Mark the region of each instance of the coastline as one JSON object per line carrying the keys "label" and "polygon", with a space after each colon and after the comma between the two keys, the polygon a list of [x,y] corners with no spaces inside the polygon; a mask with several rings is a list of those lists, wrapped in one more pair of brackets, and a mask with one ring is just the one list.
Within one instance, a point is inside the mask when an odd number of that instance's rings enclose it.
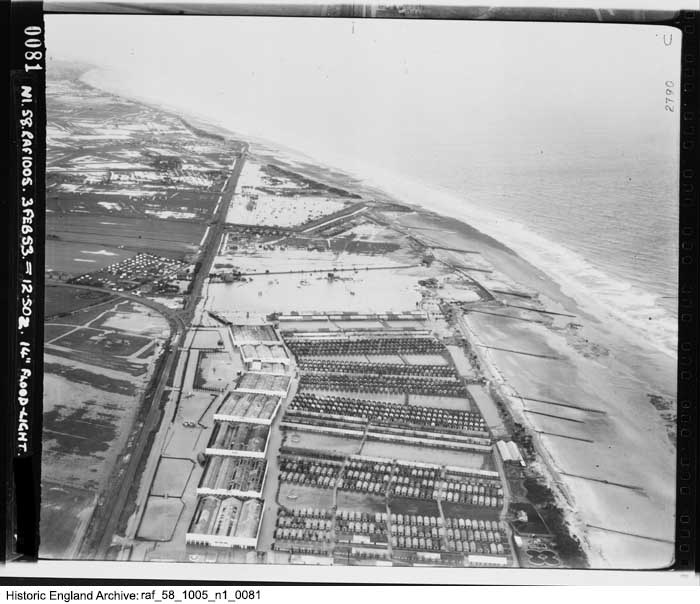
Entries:
{"label": "coastline", "polygon": [[[293,165],[298,172],[312,174],[316,179],[344,186],[382,202],[398,204],[420,212],[433,212],[441,216],[455,218],[500,243],[505,241],[511,250],[547,276],[567,298],[575,300],[579,310],[600,321],[614,326],[622,337],[639,347],[654,346],[674,359],[677,336],[677,316],[656,302],[661,298],[631,283],[609,275],[594,266],[576,252],[537,233],[512,219],[494,213],[466,195],[401,175],[384,171],[373,162],[329,152],[323,153],[293,148],[288,142],[282,143],[232,129],[222,119],[214,121],[209,117],[123,91],[118,91],[119,83],[109,79],[109,72],[96,68],[81,74],[81,81],[122,98],[136,101],[177,116],[186,115],[188,119],[218,134],[229,133],[231,138],[249,140],[253,154],[276,158],[277,162]],[[84,79],[91,73],[91,83]]]}
{"label": "coastline", "polygon": [[[634,334],[629,328],[611,321],[605,322],[599,319],[600,310],[595,303],[581,304],[580,296],[571,295],[571,284],[559,282],[529,258],[476,227],[461,216],[454,216],[434,210],[441,204],[434,204],[432,208],[411,203],[385,190],[379,200],[412,210],[404,218],[414,215],[422,223],[432,223],[445,228],[440,237],[469,243],[506,280],[535,293],[543,307],[575,314],[577,322],[583,324],[583,339],[597,343],[608,352],[602,359],[586,357],[569,344],[564,336],[538,328],[537,333],[521,336],[530,345],[548,345],[568,356],[575,376],[605,374],[608,370],[606,364],[612,363],[626,374],[633,375],[641,387],[653,388],[654,384],[643,382],[643,376],[648,375],[650,365],[667,374],[672,358],[659,351],[650,351],[646,337]],[[586,493],[586,488],[562,480],[560,474],[553,479],[565,493],[570,493],[579,511],[569,502],[566,510],[569,520],[579,533],[586,533],[583,526],[599,515],[589,513],[598,507],[599,492]],[[372,195],[377,199],[377,189],[348,174],[333,170],[331,179],[324,178],[323,166],[316,166],[317,172],[313,172],[313,158],[306,157],[293,165],[296,171],[333,184],[340,184],[363,195]],[[199,128],[237,140],[249,138],[197,117],[141,99],[120,95],[108,90],[112,94],[185,119]],[[616,406],[616,390],[604,387],[600,392],[590,393],[591,398],[607,401],[609,415],[622,424],[635,408],[631,401],[637,393],[631,394],[630,400]],[[649,404],[627,438],[630,443],[637,442],[642,446],[651,420],[655,435],[660,429],[660,421]],[[487,351],[483,357],[495,374],[508,374],[501,385],[519,391],[507,378],[513,374],[513,368],[503,369],[503,363],[510,363],[523,367],[523,360],[508,361],[501,355]],[[538,439],[548,441],[543,447],[549,457],[548,464],[561,472],[562,458],[571,452],[560,441],[538,435]],[[533,431],[542,430],[543,422],[534,420],[520,409],[516,395],[511,395],[511,404],[518,418]],[[590,535],[584,542],[590,559],[597,565],[609,566],[612,562],[600,554],[600,545],[591,542]],[[268,154],[289,163],[291,150],[285,150],[276,156],[274,143],[255,143],[257,154]],[[561,390],[573,400],[579,393],[580,383],[574,380]],[[616,423],[609,435],[610,442],[614,442],[624,430]],[[657,394],[673,396],[671,378]],[[663,442],[654,436],[652,444],[656,452],[662,451]],[[490,331],[482,325],[474,330],[484,338]],[[405,228],[417,235],[421,232],[413,226],[401,223]],[[512,337],[512,327],[507,325],[500,329]],[[624,367],[625,363],[631,355],[633,367]],[[630,354],[630,343],[635,349]],[[656,490],[663,493],[665,486]]]}

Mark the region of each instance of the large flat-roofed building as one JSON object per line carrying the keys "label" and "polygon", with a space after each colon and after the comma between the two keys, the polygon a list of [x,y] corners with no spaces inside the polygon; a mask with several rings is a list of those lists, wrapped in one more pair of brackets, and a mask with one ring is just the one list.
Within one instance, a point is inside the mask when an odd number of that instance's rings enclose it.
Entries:
{"label": "large flat-roofed building", "polygon": [[242,392],[262,394],[273,396],[283,397],[287,395],[290,384],[290,377],[285,375],[257,372],[247,372],[242,375],[236,388],[236,392]]}
{"label": "large flat-roofed building", "polygon": [[289,365],[290,361],[285,349],[282,345],[276,344],[272,345],[259,343],[255,344],[242,344],[240,350],[244,362],[249,365],[256,361],[262,363],[275,363],[285,365]]}
{"label": "large flat-roofed building", "polygon": [[264,458],[267,450],[267,445],[269,440],[270,430],[268,425],[243,422],[215,422],[215,426],[204,453],[212,455]]}
{"label": "large flat-roofed building", "polygon": [[233,497],[223,498],[211,496],[206,496],[199,499],[192,521],[186,535],[186,543],[216,547],[233,547],[256,548],[262,518],[263,508],[262,501],[255,499],[242,499]]}
{"label": "large flat-roofed building", "polygon": [[270,425],[281,403],[281,396],[237,391],[233,391],[225,394],[219,408],[213,416],[214,421],[229,422],[244,422]]}
{"label": "large flat-roofed building", "polygon": [[246,325],[234,325],[230,327],[234,343],[238,346],[249,344],[279,344],[279,337],[272,325],[268,324],[250,324]]}
{"label": "large flat-roofed building", "polygon": [[212,495],[257,498],[261,497],[267,468],[267,464],[264,459],[215,455],[208,457],[205,469],[197,489],[197,495]]}

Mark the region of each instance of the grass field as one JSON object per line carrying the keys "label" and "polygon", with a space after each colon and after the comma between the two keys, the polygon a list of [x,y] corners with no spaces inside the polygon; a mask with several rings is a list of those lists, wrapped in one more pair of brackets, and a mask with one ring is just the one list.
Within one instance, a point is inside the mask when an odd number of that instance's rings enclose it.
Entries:
{"label": "grass field", "polygon": [[[195,252],[207,226],[203,223],[145,218],[108,217],[93,215],[52,215],[47,216],[47,233],[58,236],[65,249],[60,253],[66,258],[81,257],[76,254],[86,248],[85,244],[91,244],[111,252],[118,252],[131,255],[133,251],[144,250],[172,257],[179,257],[186,253]],[[98,268],[97,264],[85,263],[76,263],[85,265],[78,269],[82,272],[89,272]],[[110,256],[107,264],[117,261],[118,257]],[[97,255],[86,256],[91,259],[101,258]]]}
{"label": "grass field", "polygon": [[182,501],[178,498],[166,498],[150,496],[147,501],[146,506],[138,532],[138,537],[153,541],[169,541],[172,537],[184,505]]}
{"label": "grass field", "polygon": [[65,287],[51,287],[48,282],[45,292],[45,305],[44,310],[46,318],[76,311],[97,304],[105,302],[114,298],[108,293],[98,292]]}
{"label": "grass field", "polygon": [[182,496],[186,485],[188,481],[194,465],[193,461],[189,459],[184,459],[161,457],[158,466],[151,491],[151,495],[157,496],[178,497]]}
{"label": "grass field", "polygon": [[442,506],[445,517],[460,518],[499,520],[499,509],[495,508],[480,506],[474,506],[443,501]]}
{"label": "grass field", "polygon": [[78,329],[55,340],[54,345],[97,354],[107,353],[111,355],[122,357],[130,356],[152,342],[149,338],[123,333],[100,331],[96,329]]}
{"label": "grass field", "polygon": [[111,465],[115,462],[128,437],[131,424],[138,408],[133,395],[128,396],[111,391],[100,390],[89,385],[77,383],[51,373],[44,373],[44,399],[42,463],[52,481],[73,487],[96,491],[107,479]]}
{"label": "grass field", "polygon": [[120,261],[135,255],[133,251],[120,249],[116,246],[106,246],[97,241],[93,243],[49,240],[45,244],[46,264],[46,269],[61,272],[77,275],[98,270],[116,262]]}
{"label": "grass field", "polygon": [[337,497],[337,505],[339,510],[350,510],[360,512],[372,513],[381,512],[386,512],[386,507],[385,498],[379,496],[345,491],[339,490]]}
{"label": "grass field", "polygon": [[[91,514],[96,496],[93,492],[53,482],[44,477],[42,481],[41,498],[40,532],[41,538],[41,556],[47,558],[63,558],[75,550],[81,537],[81,528],[87,520]],[[47,474],[47,468],[43,472]]]}
{"label": "grass field", "polygon": [[439,509],[436,500],[421,500],[397,497],[390,500],[389,505],[391,513],[400,514],[439,516]]}
{"label": "grass field", "polygon": [[340,453],[350,455],[358,454],[361,442],[360,438],[353,438],[313,432],[292,430],[288,430],[283,444],[288,447],[317,450],[333,453]]}
{"label": "grass field", "polygon": [[330,509],[333,505],[333,489],[322,489],[306,486],[287,483],[282,483],[280,487],[278,499],[279,504],[288,508],[295,509],[311,508]]}
{"label": "grass field", "polygon": [[124,300],[115,305],[110,312],[105,313],[94,321],[91,326],[105,329],[130,332],[149,337],[167,337],[169,330],[168,321],[157,311],[145,306],[128,300]]}
{"label": "grass field", "polygon": [[67,324],[44,323],[44,341],[48,342],[65,334],[74,329],[77,326]]}
{"label": "grass field", "polygon": [[135,377],[144,375],[148,370],[148,365],[135,363],[107,354],[96,354],[73,350],[65,350],[57,348],[48,344],[45,348],[45,354],[56,356],[88,365],[100,367],[129,374]]}
{"label": "grass field", "polygon": [[92,372],[81,368],[76,368],[66,365],[58,363],[44,362],[44,372],[49,373],[63,377],[75,383],[88,385],[101,390],[130,396],[136,394],[137,390],[133,382],[122,380],[101,374]]}

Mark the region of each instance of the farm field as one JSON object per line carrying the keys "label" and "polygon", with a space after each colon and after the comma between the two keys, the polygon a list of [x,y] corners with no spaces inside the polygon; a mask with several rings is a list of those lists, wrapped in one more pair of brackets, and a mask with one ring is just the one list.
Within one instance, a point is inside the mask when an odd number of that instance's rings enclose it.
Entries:
{"label": "farm field", "polygon": [[119,262],[134,255],[133,251],[121,249],[115,246],[107,246],[98,242],[60,241],[48,239],[45,248],[46,270],[75,275],[101,269],[115,262]]}
{"label": "farm field", "polygon": [[51,287],[50,281],[46,286],[45,297],[45,305],[44,312],[47,319],[56,316],[74,312],[81,309],[109,301],[114,298],[110,293],[84,290],[75,288],[61,287]]}
{"label": "farm field", "polygon": [[89,353],[99,354],[104,352],[108,354],[120,357],[129,357],[150,344],[151,339],[131,334],[106,331],[93,328],[79,328],[53,341],[53,345]]}
{"label": "farm field", "polygon": [[[98,259],[106,265],[132,255],[134,251],[149,251],[166,256],[181,258],[185,253],[195,252],[207,226],[201,223],[149,218],[130,218],[121,216],[107,219],[100,216],[52,215],[47,216],[47,233],[60,238],[56,243],[61,245],[57,247],[57,261],[68,262],[71,256],[95,260],[95,263],[76,262],[73,270],[80,272],[88,272],[98,268]],[[103,254],[80,255],[86,244],[95,246],[95,252],[104,249],[114,257]],[[47,266],[51,267],[49,254],[47,250]]]}
{"label": "farm field", "polygon": [[50,342],[54,339],[59,338],[77,327],[75,325],[56,323],[44,323],[44,336],[46,343]]}

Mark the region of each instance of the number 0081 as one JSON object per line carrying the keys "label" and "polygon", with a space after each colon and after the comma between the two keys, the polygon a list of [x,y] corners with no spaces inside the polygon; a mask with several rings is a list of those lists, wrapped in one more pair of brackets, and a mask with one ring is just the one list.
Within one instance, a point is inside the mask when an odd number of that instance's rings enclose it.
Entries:
{"label": "number 0081", "polygon": [[[43,52],[39,50],[42,46],[42,41],[39,37],[42,33],[41,27],[37,26],[29,26],[25,28],[24,33],[27,37],[25,40],[24,45],[27,50],[24,53],[25,64],[24,67],[26,72],[42,69],[42,65],[40,62],[43,58]],[[32,63],[29,61],[35,61]]]}

